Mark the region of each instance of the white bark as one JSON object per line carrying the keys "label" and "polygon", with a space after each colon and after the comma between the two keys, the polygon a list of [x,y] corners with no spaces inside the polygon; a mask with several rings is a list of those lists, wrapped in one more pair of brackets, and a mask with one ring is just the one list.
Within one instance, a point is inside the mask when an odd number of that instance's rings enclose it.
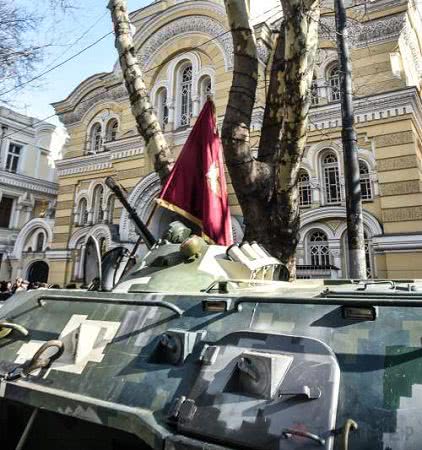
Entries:
{"label": "white bark", "polygon": [[119,55],[119,59],[128,93],[133,114],[137,123],[138,130],[145,142],[147,153],[153,162],[154,168],[159,175],[162,181],[168,176],[174,163],[174,159],[161,129],[159,122],[149,98],[148,91],[143,78],[143,74],[136,54],[132,36],[126,0],[110,0],[108,7],[110,9],[115,31],[115,46]]}

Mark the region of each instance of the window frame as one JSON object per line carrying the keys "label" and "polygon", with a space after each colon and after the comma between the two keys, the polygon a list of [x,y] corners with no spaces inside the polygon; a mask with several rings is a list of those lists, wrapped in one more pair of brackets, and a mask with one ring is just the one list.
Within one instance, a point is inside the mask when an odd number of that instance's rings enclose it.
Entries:
{"label": "window frame", "polygon": [[[328,98],[330,102],[336,102],[341,100],[340,73],[340,68],[337,62],[330,66],[327,70],[326,75],[326,79],[328,90]],[[334,71],[337,73],[333,76]]]}
{"label": "window frame", "polygon": [[103,222],[104,216],[103,206],[104,194],[104,188],[102,184],[97,184],[99,185],[96,185],[93,191],[93,201],[92,205],[93,217],[93,224],[100,224]]}
{"label": "window frame", "polygon": [[94,153],[95,154],[101,152],[101,151],[103,147],[103,127],[101,123],[97,121],[91,126],[90,133],[90,149],[89,147],[90,152]]}
{"label": "window frame", "polygon": [[202,108],[207,100],[208,96],[214,95],[213,94],[213,84],[212,79],[210,75],[206,74],[201,77],[199,83],[200,105],[201,109]]}
{"label": "window frame", "polygon": [[[81,226],[86,226],[88,222],[88,203],[87,199],[84,197],[79,200],[78,207],[78,215],[79,213],[78,221],[78,225]],[[82,208],[83,204],[84,206],[83,210]]]}
{"label": "window frame", "polygon": [[[6,158],[5,165],[5,170],[11,173],[18,173],[20,170],[20,165],[23,155],[24,145],[14,142],[9,142]],[[12,151],[12,147],[18,151],[17,153]],[[12,161],[11,165],[8,161]],[[13,169],[14,164],[16,167]]]}
{"label": "window frame", "polygon": [[[179,107],[178,114],[178,127],[186,127],[190,126],[190,123],[193,116],[193,103],[192,99],[193,85],[193,65],[191,61],[186,61],[180,68],[178,72],[177,85],[177,94]],[[184,82],[184,74],[190,68],[190,79]],[[185,96],[184,92],[183,92],[186,87],[187,91]]]}
{"label": "window frame", "polygon": [[[330,248],[329,246],[328,235],[322,230],[318,228],[312,230],[308,233],[307,240],[307,258],[311,266],[320,267],[325,267],[331,265],[330,254]],[[315,240],[311,239],[318,234],[325,237],[325,239]]]}
{"label": "window frame", "polygon": [[[304,169],[299,170],[297,186],[298,185],[299,206],[303,208],[308,207],[312,205],[312,190],[309,173]],[[305,198],[305,193],[308,198],[308,202],[301,201]],[[305,176],[307,178],[306,180],[300,179]]]}
{"label": "window frame", "polygon": [[112,142],[116,140],[118,132],[119,126],[119,122],[117,118],[113,117],[107,121],[106,130],[105,142]]}
{"label": "window frame", "polygon": [[[321,174],[324,197],[324,204],[329,205],[336,205],[341,204],[343,199],[341,181],[341,177],[339,164],[339,160],[336,154],[332,149],[321,154],[320,164],[321,170]],[[326,162],[326,159],[331,156],[336,160],[331,162]],[[333,196],[332,187],[337,191],[336,196]],[[335,182],[332,182],[332,175],[335,179]]]}
{"label": "window frame", "polygon": [[[368,163],[364,159],[359,159],[359,165],[360,183],[361,189],[362,201],[372,201],[374,197],[373,192],[373,187],[371,178],[370,173],[370,168]],[[364,171],[361,170],[364,166]]]}

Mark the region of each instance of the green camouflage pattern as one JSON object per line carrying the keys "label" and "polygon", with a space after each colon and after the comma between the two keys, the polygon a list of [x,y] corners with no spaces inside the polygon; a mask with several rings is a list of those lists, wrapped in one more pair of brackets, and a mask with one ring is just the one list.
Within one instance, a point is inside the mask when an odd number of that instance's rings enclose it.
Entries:
{"label": "green camouflage pattern", "polygon": [[[422,401],[422,311],[420,307],[401,306],[379,307],[376,321],[348,321],[342,317],[339,305],[301,304],[293,297],[290,303],[255,303],[252,295],[239,311],[209,313],[202,310],[201,299],[209,297],[205,294],[189,295],[88,293],[92,300],[86,301],[87,293],[78,291],[36,291],[16,295],[1,308],[1,316],[26,327],[29,332],[28,338],[41,341],[56,339],[73,314],[87,315],[90,320],[120,322],[119,329],[112,342],[107,345],[103,360],[99,363],[90,361],[81,374],[62,373],[52,369],[45,378],[41,374],[12,382],[2,381],[2,397],[66,415],[74,416],[135,434],[153,448],[161,448],[171,437],[178,434],[168,422],[167,416],[170,405],[186,384],[192,384],[198,369],[198,351],[194,351],[181,366],[151,363],[148,359],[159,335],[170,329],[177,329],[193,331],[206,330],[205,343],[217,344],[227,335],[242,331],[310,337],[322,341],[334,351],[341,371],[340,393],[336,423],[339,429],[349,417],[358,423],[359,429],[350,435],[350,449],[418,449],[421,441]],[[12,333],[1,341],[0,362],[13,363],[20,348],[27,338]],[[185,310],[181,317],[169,310],[157,307],[131,305],[131,300],[167,301]],[[127,305],[96,303],[96,297],[114,299],[125,298]],[[48,301],[48,295],[59,295],[69,301]],[[313,448],[313,443],[304,442],[303,448]],[[218,436],[218,444],[224,446],[224,437]],[[380,290],[380,294],[386,297],[394,294]],[[39,298],[45,298],[45,306],[39,306]],[[213,299],[231,297],[212,294]],[[315,432],[310,422],[305,428]]]}

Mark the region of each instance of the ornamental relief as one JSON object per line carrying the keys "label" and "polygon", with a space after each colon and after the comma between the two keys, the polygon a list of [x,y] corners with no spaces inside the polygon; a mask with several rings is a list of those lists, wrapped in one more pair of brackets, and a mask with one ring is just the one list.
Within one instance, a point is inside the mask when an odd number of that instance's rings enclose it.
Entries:
{"label": "ornamental relief", "polygon": [[[399,37],[406,24],[405,14],[400,14],[395,16],[359,23],[352,23],[349,27],[349,35],[352,46],[357,47],[361,47],[377,41],[384,41]],[[321,21],[320,39],[334,40],[335,20],[333,17],[323,17]]]}
{"label": "ornamental relief", "polygon": [[220,45],[224,52],[224,57],[227,71],[233,68],[233,45],[231,36],[227,29],[219,22],[209,17],[203,16],[188,16],[176,20],[164,26],[150,37],[141,48],[138,53],[138,57],[143,68],[149,66],[153,58],[156,51],[166,42],[174,37],[182,34],[195,32],[208,34],[214,38]]}
{"label": "ornamental relief", "polygon": [[85,97],[76,107],[73,111],[66,113],[60,114],[59,116],[62,123],[67,126],[80,121],[87,111],[94,107],[95,105],[100,104],[106,101],[113,101],[120,100],[127,97],[127,91],[125,86],[122,84],[118,86],[109,90],[105,89],[102,92],[94,93],[89,97]]}

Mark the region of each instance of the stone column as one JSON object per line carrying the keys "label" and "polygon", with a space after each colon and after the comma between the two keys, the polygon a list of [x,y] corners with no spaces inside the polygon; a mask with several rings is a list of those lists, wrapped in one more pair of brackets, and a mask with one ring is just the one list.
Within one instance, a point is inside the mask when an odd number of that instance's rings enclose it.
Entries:
{"label": "stone column", "polygon": [[13,213],[13,214],[11,218],[9,228],[16,229],[19,227],[21,211],[22,211],[22,205],[17,204],[17,200],[16,203]]}
{"label": "stone column", "polygon": [[340,241],[330,241],[329,244],[329,248],[332,261],[330,262],[340,270],[338,271],[333,270],[332,273],[332,277],[335,278],[340,278],[344,277],[344,275],[342,269],[342,261],[341,254]]}
{"label": "stone column", "polygon": [[86,225],[91,226],[93,223],[93,212],[91,208],[89,211],[88,209],[88,217]]}
{"label": "stone column", "polygon": [[200,96],[198,95],[194,97],[192,97],[192,106],[193,104],[192,111],[192,116],[193,118],[198,117],[200,110]]}
{"label": "stone column", "polygon": [[174,130],[176,127],[175,107],[175,104],[172,102],[168,102],[167,104],[168,112],[168,122],[166,126],[166,132],[167,130],[169,131]]}

